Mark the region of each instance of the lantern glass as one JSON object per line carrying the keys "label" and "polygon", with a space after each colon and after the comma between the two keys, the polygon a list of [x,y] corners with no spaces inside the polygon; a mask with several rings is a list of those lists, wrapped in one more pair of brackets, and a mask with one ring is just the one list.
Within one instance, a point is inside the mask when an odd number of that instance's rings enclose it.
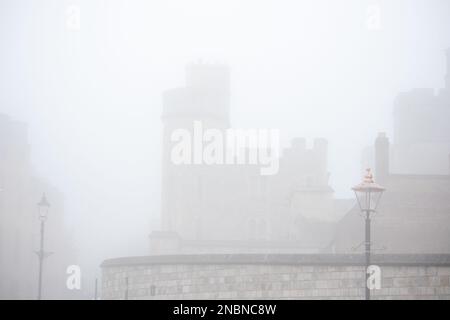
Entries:
{"label": "lantern glass", "polygon": [[383,192],[383,190],[355,190],[355,194],[358,201],[359,206],[362,211],[374,211],[376,210]]}
{"label": "lantern glass", "polygon": [[376,210],[383,192],[385,188],[374,182],[372,174],[369,168],[364,178],[363,182],[353,188],[359,205],[361,210],[367,212],[372,212]]}
{"label": "lantern glass", "polygon": [[44,207],[39,207],[39,219],[42,220],[46,220],[47,218],[48,213],[48,209]]}
{"label": "lantern glass", "polygon": [[44,222],[47,218],[50,206],[50,205],[46,197],[45,192],[42,197],[40,202],[38,204],[39,215],[39,219]]}

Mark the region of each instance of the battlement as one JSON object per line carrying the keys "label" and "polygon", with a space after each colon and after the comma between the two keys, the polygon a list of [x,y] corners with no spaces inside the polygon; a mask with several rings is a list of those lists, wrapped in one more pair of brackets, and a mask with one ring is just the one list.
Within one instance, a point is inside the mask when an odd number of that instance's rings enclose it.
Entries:
{"label": "battlement", "polygon": [[199,61],[191,63],[186,66],[186,87],[200,88],[222,92],[228,94],[230,90],[230,67],[226,63],[218,62],[205,62],[199,59]]}
{"label": "battlement", "polygon": [[163,119],[174,117],[181,117],[198,120],[207,118],[222,121],[223,126],[229,126],[229,120],[230,69],[226,63],[219,63],[205,62],[201,61],[188,64],[186,67],[186,83],[185,87],[177,88],[166,91],[163,96]]}
{"label": "battlement", "polygon": [[219,60],[207,60],[199,59],[195,61],[193,61],[187,64],[187,67],[194,66],[207,67],[211,68],[218,67],[222,67],[229,68],[229,66],[226,62]]}

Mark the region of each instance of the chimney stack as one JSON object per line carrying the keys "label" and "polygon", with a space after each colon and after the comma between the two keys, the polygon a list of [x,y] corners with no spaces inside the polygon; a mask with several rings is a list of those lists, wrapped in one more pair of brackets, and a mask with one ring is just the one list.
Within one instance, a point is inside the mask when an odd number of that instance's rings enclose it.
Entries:
{"label": "chimney stack", "polygon": [[385,183],[389,175],[389,153],[390,145],[389,140],[384,132],[380,132],[375,142],[375,171],[377,183],[378,182],[382,184]]}

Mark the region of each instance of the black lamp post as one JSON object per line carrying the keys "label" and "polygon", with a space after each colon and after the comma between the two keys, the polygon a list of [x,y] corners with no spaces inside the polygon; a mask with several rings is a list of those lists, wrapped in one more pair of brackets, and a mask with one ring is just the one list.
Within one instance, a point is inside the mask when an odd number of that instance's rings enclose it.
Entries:
{"label": "black lamp post", "polygon": [[43,263],[43,261],[48,255],[44,250],[44,244],[45,224],[50,206],[49,202],[47,200],[45,193],[44,193],[38,205],[38,209],[40,224],[40,249],[36,252],[38,256],[39,260],[38,288],[38,294],[37,299],[41,301],[42,287]]}
{"label": "black lamp post", "polygon": [[382,194],[385,188],[375,183],[370,169],[367,169],[367,172],[364,178],[363,182],[352,188],[355,193],[360,209],[364,216],[365,220],[365,262],[366,266],[365,275],[366,282],[365,283],[365,299],[370,301],[370,290],[368,286],[368,281],[369,275],[367,271],[371,263],[371,214],[375,212]]}

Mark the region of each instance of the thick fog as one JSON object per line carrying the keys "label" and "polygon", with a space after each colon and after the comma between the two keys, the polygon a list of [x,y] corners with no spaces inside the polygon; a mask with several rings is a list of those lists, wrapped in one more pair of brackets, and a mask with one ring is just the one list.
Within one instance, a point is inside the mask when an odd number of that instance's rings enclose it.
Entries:
{"label": "thick fog", "polygon": [[[385,132],[392,144],[394,138],[393,115],[394,102],[398,94],[417,88],[444,89],[447,69],[445,50],[450,47],[450,2],[446,0],[406,0],[386,1],[336,0],[305,1],[171,0],[165,1],[121,0],[1,0],[0,5],[0,113],[26,124],[33,175],[44,180],[61,194],[64,225],[75,253],[72,264],[80,265],[83,273],[83,297],[91,297],[94,278],[100,278],[100,264],[106,258],[149,254],[149,233],[161,225],[162,133],[163,93],[170,89],[186,86],[186,65],[195,62],[227,64],[230,71],[230,124],[237,128],[271,128],[279,130],[281,147],[287,147],[294,137],[304,137],[310,147],[316,137],[328,140],[328,160],[329,184],[334,190],[334,199],[354,199],[351,187],[361,181],[365,165],[362,151],[372,146],[379,132]],[[51,206],[48,221],[57,214]],[[7,220],[2,222],[7,229]]]}

